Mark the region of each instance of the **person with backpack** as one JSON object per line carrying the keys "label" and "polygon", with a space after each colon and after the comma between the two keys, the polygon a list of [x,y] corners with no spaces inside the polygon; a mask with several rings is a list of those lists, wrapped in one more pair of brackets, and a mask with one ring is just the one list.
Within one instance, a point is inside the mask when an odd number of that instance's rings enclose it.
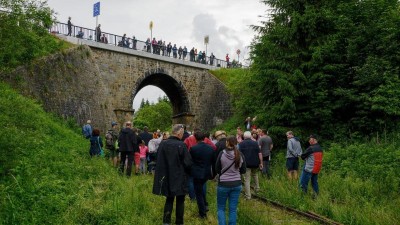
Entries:
{"label": "person with backpack", "polygon": [[91,120],[87,120],[87,122],[82,128],[82,135],[87,139],[89,139],[92,135],[92,131]]}
{"label": "person with backpack", "polygon": [[161,133],[162,132],[155,132],[153,135],[153,139],[150,140],[148,144],[149,153],[148,162],[148,170],[150,173],[154,173],[154,170],[156,165],[156,161],[157,151],[160,144],[163,139]]}
{"label": "person with backpack", "polygon": [[110,150],[109,151],[110,160],[113,166],[116,167],[118,166],[118,145],[117,140],[118,142],[119,133],[117,130],[117,122],[111,122],[112,128],[107,131],[105,136],[106,142],[106,149]]}
{"label": "person with backpack", "polygon": [[94,129],[91,137],[90,138],[90,148],[89,153],[91,157],[96,156],[100,156],[102,155],[102,151],[103,143],[102,139],[100,136],[100,130],[98,129]]}
{"label": "person with backpack", "polygon": [[228,224],[236,224],[237,212],[237,208],[242,187],[241,174],[246,174],[246,162],[242,153],[238,150],[237,146],[238,142],[235,136],[229,136],[226,141],[226,149],[220,152],[217,158],[215,167],[217,172],[219,176],[218,180],[217,195],[217,209],[218,225],[226,225],[225,212],[226,205],[227,199],[229,202],[229,220]]}
{"label": "person with backpack", "polygon": [[291,131],[287,131],[286,134],[288,140],[287,144],[286,165],[288,173],[288,176],[289,180],[297,180],[298,178],[299,158],[302,154],[302,150],[300,142],[298,138],[293,135],[295,134]]}

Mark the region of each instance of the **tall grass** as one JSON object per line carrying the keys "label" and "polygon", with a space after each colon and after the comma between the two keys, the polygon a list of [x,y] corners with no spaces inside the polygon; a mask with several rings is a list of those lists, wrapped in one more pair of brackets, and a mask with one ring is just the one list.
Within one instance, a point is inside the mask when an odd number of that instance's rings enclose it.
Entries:
{"label": "tall grass", "polygon": [[[398,207],[400,202],[399,185],[397,176],[391,177],[391,171],[396,168],[396,160],[398,160],[394,154],[398,154],[398,150],[393,150],[392,154],[385,154],[384,149],[390,148],[390,146],[381,146],[370,144],[369,146],[363,145],[342,147],[338,148],[336,144],[331,149],[326,149],[322,172],[319,176],[320,195],[314,201],[311,195],[312,191],[310,184],[308,194],[302,194],[299,188],[298,181],[289,181],[286,176],[285,163],[284,154],[282,152],[274,155],[272,167],[273,169],[273,175],[271,179],[262,179],[261,185],[262,195],[270,199],[280,202],[284,204],[305,211],[312,211],[345,224],[357,224],[361,225],[376,224],[397,224],[400,220],[400,207]],[[371,158],[365,161],[363,157],[349,159],[351,164],[346,166],[337,165],[342,163],[347,165],[346,158],[348,151],[352,152],[357,151],[359,155],[369,154],[366,148],[375,149],[376,152],[380,152],[383,156],[375,159]],[[392,157],[392,163],[385,165],[379,163],[380,158]],[[381,170],[380,175],[375,176],[371,175],[377,173],[376,168],[380,168],[382,165],[386,170]],[[333,157],[338,157],[339,153],[343,155],[340,163],[334,160]],[[370,165],[363,168],[368,171],[363,172],[359,171],[361,164]]]}

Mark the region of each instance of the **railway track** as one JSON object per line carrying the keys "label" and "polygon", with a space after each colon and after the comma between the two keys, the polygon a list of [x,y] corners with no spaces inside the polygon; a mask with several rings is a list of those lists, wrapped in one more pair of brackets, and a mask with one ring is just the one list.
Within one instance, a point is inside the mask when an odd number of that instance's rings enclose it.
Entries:
{"label": "railway track", "polygon": [[308,219],[320,222],[321,224],[334,225],[344,225],[341,223],[339,223],[330,219],[317,214],[309,211],[307,212],[302,211],[289,207],[277,202],[258,195],[254,193],[252,193],[252,197],[253,197],[258,200],[274,206],[281,209],[294,213]]}

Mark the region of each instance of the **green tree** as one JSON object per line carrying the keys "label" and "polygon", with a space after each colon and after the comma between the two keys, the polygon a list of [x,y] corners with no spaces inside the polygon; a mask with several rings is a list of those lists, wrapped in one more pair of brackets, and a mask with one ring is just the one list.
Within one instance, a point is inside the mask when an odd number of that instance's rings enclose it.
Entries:
{"label": "green tree", "polygon": [[158,129],[163,130],[169,130],[172,124],[172,107],[170,102],[162,101],[155,104],[146,106],[142,108],[142,106],[135,115],[133,121],[135,126],[139,128],[143,128],[144,126],[148,126],[150,130],[154,130]]}
{"label": "green tree", "polygon": [[31,61],[32,59],[58,51],[63,46],[63,42],[58,40],[49,34],[48,30],[51,26],[53,22],[52,18],[53,14],[52,10],[48,7],[45,2],[34,0],[0,0],[0,4],[2,11],[0,11],[0,73],[11,69],[23,63]]}
{"label": "green tree", "polygon": [[243,96],[236,108],[244,117],[250,113],[264,115],[258,123],[265,126],[273,125],[284,128],[299,127],[306,131],[311,131],[331,135],[358,132],[369,134],[383,128],[394,129],[400,112],[399,101],[399,44],[398,40],[400,28],[399,5],[398,1],[358,0],[347,1],[281,0],[267,0],[263,2],[273,8],[268,20],[258,27],[254,27],[259,33],[251,47],[251,55],[253,62],[251,73],[240,79]]}

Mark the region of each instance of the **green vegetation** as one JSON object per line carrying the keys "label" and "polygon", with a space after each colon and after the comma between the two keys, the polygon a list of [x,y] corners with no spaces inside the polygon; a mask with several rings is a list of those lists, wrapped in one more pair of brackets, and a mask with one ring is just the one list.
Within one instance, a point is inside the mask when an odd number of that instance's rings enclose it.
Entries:
{"label": "green vegetation", "polygon": [[272,179],[263,182],[262,194],[269,198],[301,210],[311,210],[345,224],[397,224],[400,219],[399,205],[400,201],[400,180],[397,174],[400,164],[399,137],[398,133],[400,114],[399,44],[397,40],[400,33],[400,3],[396,1],[307,1],[264,0],[263,2],[273,8],[266,18],[270,19],[254,29],[259,32],[252,45],[251,57],[253,64],[250,69],[225,70],[212,72],[226,84],[232,95],[235,115],[218,128],[234,133],[236,126],[241,125],[247,116],[257,116],[256,124],[260,127],[268,129],[274,141],[275,149],[285,148],[285,132],[292,129],[304,142],[310,133],[316,133],[320,135],[325,153],[323,168],[320,178],[321,195],[314,201],[310,195],[302,195],[296,182],[292,183],[287,181],[283,151],[275,150],[273,161],[274,175]]}
{"label": "green vegetation", "polygon": [[313,200],[311,195],[312,191],[311,184],[308,186],[309,194],[305,195],[300,192],[297,182],[290,182],[286,176],[285,160],[283,152],[275,153],[272,160],[273,176],[268,180],[264,179],[260,184],[262,190],[260,194],[270,199],[304,211],[311,211],[327,217],[344,224],[357,224],[361,225],[378,224],[397,224],[400,219],[400,209],[398,206],[400,202],[399,187],[400,178],[396,174],[400,160],[400,155],[398,150],[399,144],[378,144],[370,142],[364,144],[356,144],[345,146],[334,145],[325,149],[323,169],[319,177],[319,182],[320,194],[316,200]]}
{"label": "green vegetation", "polygon": [[166,96],[163,98],[159,98],[156,104],[145,101],[142,99],[141,105],[138,111],[135,113],[133,121],[136,127],[141,129],[145,126],[149,127],[151,131],[159,129],[163,131],[170,130],[172,122],[172,107],[169,100]]}
{"label": "green vegetation", "polygon": [[[400,219],[400,179],[397,175],[400,163],[400,144],[398,132],[400,111],[399,49],[400,19],[398,1],[302,1],[265,0],[274,10],[261,27],[254,27],[259,33],[252,45],[252,67],[248,69],[237,69],[212,71],[227,85],[232,95],[235,115],[219,128],[233,132],[237,126],[242,124],[245,117],[257,115],[257,125],[269,129],[277,148],[285,146],[284,132],[291,129],[302,138],[311,132],[320,134],[325,155],[320,181],[320,196],[315,200],[299,191],[297,182],[289,182],[286,177],[283,154],[277,150],[273,154],[273,179],[261,181],[262,194],[269,198],[305,211],[310,210],[346,224],[396,224]],[[4,84],[0,83],[0,152],[2,156],[0,160],[0,224],[160,224],[164,198],[151,194],[152,176],[140,176],[129,179],[119,176],[105,159],[88,157],[88,142],[80,136],[78,127],[71,121],[64,121],[54,116],[46,115],[38,104],[19,95]],[[0,12],[0,73],[6,72],[21,64],[64,48],[66,44],[49,35],[47,29],[52,23],[52,11],[39,1],[0,0],[1,6],[9,12]],[[167,100],[153,105],[145,102],[135,116],[134,123],[140,128],[146,125],[152,129],[170,130],[172,112],[171,103]],[[239,208],[239,224],[308,223],[303,221],[293,222],[287,214],[276,215],[255,201],[241,201]],[[215,183],[209,184],[210,213],[206,223],[216,224]],[[203,224],[197,217],[197,207],[195,203],[187,202],[185,220],[186,224]]]}
{"label": "green vegetation", "polygon": [[[88,152],[89,145],[87,140],[81,137],[77,126],[45,113],[37,103],[21,96],[4,84],[0,82],[0,127],[0,150],[2,155],[0,163],[0,224],[137,224],[150,225],[162,223],[162,215],[165,198],[151,194],[153,177],[149,175],[135,176],[128,178],[119,175],[107,160],[98,157],[90,158]],[[286,224],[311,224],[309,222],[269,208],[259,203],[241,201],[238,218],[239,224],[274,224],[274,221],[282,221]],[[197,218],[198,211],[196,202],[186,201],[185,212],[185,223],[194,225],[201,224],[217,224],[216,213],[216,194],[214,182],[209,182],[208,189],[208,198],[210,205],[210,210],[206,222]],[[258,210],[253,210],[256,203]]]}
{"label": "green vegetation", "polygon": [[50,28],[53,22],[52,16],[53,12],[43,2],[32,0],[28,1],[22,0],[0,0],[1,9],[6,11],[0,11],[0,73],[7,72],[19,65],[27,63],[36,58],[47,55],[68,47],[70,45],[65,42],[55,38],[48,32],[48,28]]}
{"label": "green vegetation", "polygon": [[346,1],[326,1],[322,2],[306,1],[266,0],[262,2],[273,8],[262,26],[253,28],[259,32],[251,47],[251,58],[253,63],[249,72],[245,70],[243,76],[236,76],[237,70],[233,72],[236,82],[226,82],[233,92],[235,112],[243,118],[258,115],[257,125],[278,130],[297,129],[302,133],[316,132],[329,139],[344,137],[357,138],[385,131],[389,132],[397,129],[400,113],[400,90],[399,67],[400,43],[398,42],[400,17],[398,1],[379,1],[375,0],[361,1],[356,0]]}

